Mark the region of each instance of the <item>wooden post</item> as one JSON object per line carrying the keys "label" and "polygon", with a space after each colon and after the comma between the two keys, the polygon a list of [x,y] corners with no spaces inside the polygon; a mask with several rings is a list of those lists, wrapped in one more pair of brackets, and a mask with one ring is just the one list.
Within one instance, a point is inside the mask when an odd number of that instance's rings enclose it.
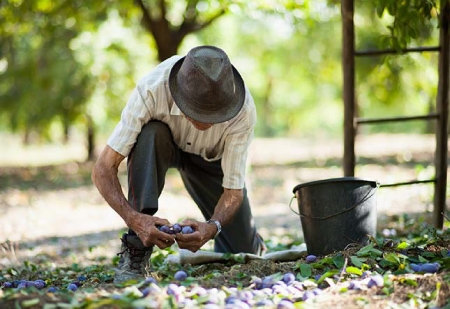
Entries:
{"label": "wooden post", "polygon": [[343,162],[344,176],[354,176],[355,163],[355,150],[354,150],[356,130],[354,121],[355,115],[355,56],[354,58],[355,49],[354,20],[353,22],[354,12],[354,0],[342,0],[341,3],[342,29],[342,59],[343,81],[344,120],[344,151]]}
{"label": "wooden post", "polygon": [[448,124],[449,102],[449,86],[450,52],[449,28],[450,14],[450,4],[448,0],[441,0],[440,28],[440,48],[438,70],[439,78],[437,100],[436,104],[438,116],[436,123],[436,143],[435,166],[436,180],[434,194],[434,200],[433,223],[436,229],[442,229],[444,221],[444,213],[446,210],[446,196],[448,156]]}

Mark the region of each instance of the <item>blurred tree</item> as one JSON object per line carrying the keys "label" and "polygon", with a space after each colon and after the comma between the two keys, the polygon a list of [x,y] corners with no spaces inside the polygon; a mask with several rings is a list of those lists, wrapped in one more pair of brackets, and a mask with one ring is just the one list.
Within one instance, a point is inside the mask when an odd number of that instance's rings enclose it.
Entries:
{"label": "blurred tree", "polygon": [[[310,132],[315,129],[336,131],[341,108],[340,0],[301,1],[295,0],[266,0],[256,1],[234,0],[157,0],[114,1],[60,0],[3,0],[0,4],[0,115],[15,132],[22,132],[26,141],[32,132],[37,132],[42,136],[50,136],[51,124],[58,120],[62,124],[66,137],[70,126],[79,121],[87,127],[88,155],[92,156],[96,117],[91,113],[103,114],[102,119],[117,118],[125,96],[134,83],[135,71],[145,67],[136,60],[144,54],[143,50],[157,50],[156,54],[146,53],[159,62],[177,53],[189,34],[195,34],[187,44],[195,43],[228,46],[227,50],[245,74],[256,100],[260,119],[258,131],[260,135],[273,136],[299,131]],[[362,48],[386,45],[398,48],[410,44],[428,41],[435,29],[435,2],[426,0],[403,1],[389,0],[355,1],[358,13],[355,19],[358,24],[357,45]],[[399,98],[407,98],[410,105],[417,101],[409,87],[424,88],[425,97],[433,97],[428,92],[433,90],[426,80],[433,80],[431,72],[423,82],[417,73],[427,67],[424,61],[411,57],[406,60],[384,60],[387,58],[372,58],[360,64],[358,70],[365,100],[372,103],[381,112]],[[105,21],[117,20],[121,17],[124,23],[119,27],[133,29],[126,41],[97,42],[118,28],[100,30]],[[133,45],[131,36],[144,41],[145,47]],[[398,68],[411,67],[405,77]],[[374,84],[380,80],[385,83],[381,87]],[[143,39],[142,33],[147,33],[147,40]],[[100,104],[100,96],[105,103]]]}
{"label": "blurred tree", "polygon": [[226,13],[230,1],[210,1],[198,0],[176,1],[152,0],[134,0],[142,12],[142,25],[146,31],[152,35],[155,41],[158,52],[158,59],[162,61],[176,54],[181,43],[186,36],[192,33],[197,32],[207,27],[217,19]]}
{"label": "blurred tree", "polygon": [[87,121],[84,107],[94,88],[94,83],[88,70],[83,64],[76,61],[72,51],[69,47],[70,42],[82,31],[91,31],[106,18],[106,9],[109,1],[59,0],[37,0],[33,1],[5,0],[1,3],[0,12],[0,59],[4,65],[1,71],[0,96],[0,108],[4,118],[8,120],[10,128],[15,132],[22,132],[24,136],[24,143],[29,142],[30,133],[34,131],[42,137],[49,136],[51,123],[59,119],[63,126],[64,139],[67,139],[69,127],[74,121],[82,118]]}

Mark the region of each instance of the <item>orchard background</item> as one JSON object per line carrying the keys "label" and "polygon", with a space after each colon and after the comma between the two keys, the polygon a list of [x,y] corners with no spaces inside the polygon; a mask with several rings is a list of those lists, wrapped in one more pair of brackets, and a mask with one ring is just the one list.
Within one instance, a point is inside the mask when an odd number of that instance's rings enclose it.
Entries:
{"label": "orchard background", "polygon": [[[4,0],[0,5],[0,197],[0,308],[236,308],[368,307],[431,308],[449,306],[449,222],[447,214],[443,230],[437,231],[428,225],[433,197],[433,185],[425,184],[379,189],[377,193],[378,234],[369,245],[319,257],[306,256],[291,262],[254,261],[245,263],[238,257],[229,255],[229,262],[200,265],[168,265],[165,261],[177,248],[155,252],[152,260],[156,282],[130,282],[122,287],[111,284],[121,235],[125,228],[122,221],[105,203],[90,181],[91,169],[137,81],[161,61],[175,54],[184,54],[196,45],[217,45],[225,50],[254,97],[258,119],[249,159],[247,183],[256,224],[271,253],[301,245],[304,240],[292,189],[300,183],[343,176],[343,51],[341,1],[333,0],[188,0],[170,1]],[[400,53],[357,59],[355,68],[358,117],[370,118],[432,114],[436,112],[438,53]],[[433,179],[435,142],[433,122],[411,121],[358,128],[356,176],[388,183]],[[377,1],[354,1],[355,45],[356,50],[392,49],[398,51],[411,47],[439,45],[439,15],[449,0]],[[175,223],[187,217],[202,218],[184,189],[177,172],[169,172],[158,215]],[[122,164],[119,177],[126,193],[126,173]],[[181,270],[187,272],[185,281],[174,275]]]}

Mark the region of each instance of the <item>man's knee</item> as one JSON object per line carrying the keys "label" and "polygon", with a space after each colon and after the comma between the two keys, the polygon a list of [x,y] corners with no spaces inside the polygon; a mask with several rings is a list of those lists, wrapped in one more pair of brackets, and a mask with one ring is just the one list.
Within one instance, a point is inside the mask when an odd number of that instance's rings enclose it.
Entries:
{"label": "man's knee", "polygon": [[167,138],[171,141],[172,137],[169,127],[164,123],[159,121],[150,121],[142,127],[141,133],[139,135],[139,139],[143,138],[147,140],[150,139],[160,138],[164,139]]}

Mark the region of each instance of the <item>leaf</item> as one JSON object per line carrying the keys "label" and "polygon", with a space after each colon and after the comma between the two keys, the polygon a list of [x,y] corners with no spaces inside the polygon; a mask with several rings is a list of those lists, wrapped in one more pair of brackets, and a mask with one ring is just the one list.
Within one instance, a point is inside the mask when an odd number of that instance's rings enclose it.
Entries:
{"label": "leaf", "polygon": [[374,244],[370,243],[372,244],[367,245],[359,250],[356,254],[358,255],[356,256],[363,256],[378,257],[382,255],[382,252],[379,250],[374,248]]}
{"label": "leaf", "polygon": [[319,263],[317,264],[326,265],[331,265],[333,262],[333,258],[331,257],[327,257],[322,259],[321,259]]}
{"label": "leaf", "polygon": [[356,267],[350,266],[346,268],[346,273],[350,274],[354,274],[360,276],[361,276],[363,272],[362,271],[362,270]]}
{"label": "leaf", "polygon": [[402,241],[404,242],[402,242],[397,245],[397,249],[403,250],[409,248],[410,246],[410,244],[406,242]]}
{"label": "leaf", "polygon": [[333,259],[333,262],[336,267],[338,268],[342,268],[344,266],[345,262],[345,260],[343,256],[339,254],[340,255],[336,255]]}
{"label": "leaf", "polygon": [[351,256],[350,259],[351,259],[351,263],[355,266],[359,268],[361,268],[362,267],[364,263],[363,263],[366,259],[359,258],[355,256]]}
{"label": "leaf", "polygon": [[300,270],[301,276],[305,278],[309,278],[311,275],[312,274],[311,267],[309,264],[301,264],[300,266]]}
{"label": "leaf", "polygon": [[419,286],[418,285],[417,281],[415,279],[405,278],[401,278],[399,281],[400,283],[415,287]]}
{"label": "leaf", "polygon": [[30,299],[26,300],[21,303],[22,307],[26,308],[27,307],[35,306],[35,305],[39,304],[40,300],[39,298],[33,298],[35,299]]}
{"label": "leaf", "polygon": [[426,263],[429,261],[423,257],[420,255],[419,254],[418,258],[421,263]]}
{"label": "leaf", "polygon": [[335,269],[331,270],[330,270],[326,272],[321,276],[317,282],[317,284],[318,284],[322,283],[325,279],[331,277],[340,272],[339,270]]}
{"label": "leaf", "polygon": [[385,5],[384,4],[382,5],[379,4],[376,9],[377,13],[377,15],[380,19],[381,18],[385,9]]}
{"label": "leaf", "polygon": [[396,265],[399,265],[401,262],[397,255],[394,253],[387,253],[386,255],[385,253],[384,259]]}

